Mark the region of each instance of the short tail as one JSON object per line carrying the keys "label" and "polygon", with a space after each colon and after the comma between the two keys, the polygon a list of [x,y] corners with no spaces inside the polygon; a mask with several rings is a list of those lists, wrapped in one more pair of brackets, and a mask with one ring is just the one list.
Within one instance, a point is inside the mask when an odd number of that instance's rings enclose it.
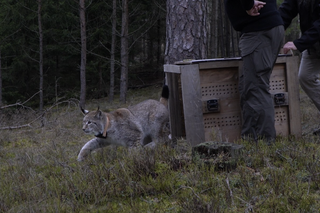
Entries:
{"label": "short tail", "polygon": [[169,92],[169,87],[166,85],[164,85],[162,89],[161,98],[160,97],[160,102],[166,106],[166,107],[168,106]]}

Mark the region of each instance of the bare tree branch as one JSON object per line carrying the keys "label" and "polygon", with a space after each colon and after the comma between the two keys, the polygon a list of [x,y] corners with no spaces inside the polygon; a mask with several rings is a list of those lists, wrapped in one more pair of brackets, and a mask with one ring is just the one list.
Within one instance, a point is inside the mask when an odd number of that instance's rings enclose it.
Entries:
{"label": "bare tree branch", "polygon": [[12,107],[17,106],[21,106],[25,108],[28,108],[24,106],[24,105],[28,102],[35,96],[41,92],[39,91],[37,92],[28,99],[22,103],[18,102],[17,103],[3,106],[0,107],[0,109],[3,109]]}
{"label": "bare tree branch", "polygon": [[[10,126],[0,127],[0,130],[10,130],[19,129],[23,128],[28,127],[32,128],[32,124],[41,119],[51,110],[55,107],[62,104],[69,103],[67,104],[73,103],[74,105],[78,105],[79,103],[80,102],[76,99],[70,99],[68,100],[59,102],[54,104],[47,109],[46,109],[38,116],[34,119],[28,123],[20,125],[14,126]],[[17,105],[25,107],[23,104],[18,104],[20,103],[11,105],[10,106],[17,106]],[[27,101],[31,99],[30,97],[28,100],[23,103],[29,102]],[[7,108],[9,107],[9,104],[8,106],[4,106]],[[34,97],[37,93],[34,95],[33,95]]]}

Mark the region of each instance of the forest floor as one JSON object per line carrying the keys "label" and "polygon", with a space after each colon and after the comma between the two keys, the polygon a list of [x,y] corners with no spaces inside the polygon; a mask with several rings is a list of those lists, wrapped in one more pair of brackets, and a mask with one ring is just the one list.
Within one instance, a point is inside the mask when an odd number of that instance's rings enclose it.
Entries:
{"label": "forest floor", "polygon": [[[146,150],[131,152],[121,147],[107,147],[95,152],[85,162],[77,162],[76,158],[82,146],[93,137],[83,133],[81,127],[83,117],[76,103],[71,100],[51,108],[45,112],[44,117],[32,122],[39,114],[27,108],[4,109],[0,115],[0,127],[31,124],[24,128],[0,130],[0,212],[127,212],[283,212],[320,212],[320,137],[312,136],[312,131],[319,126],[320,117],[315,107],[305,94],[301,91],[301,113],[303,134],[301,138],[278,137],[274,145],[270,146],[260,143],[256,146],[245,141],[239,141],[244,147],[242,157],[238,160],[236,168],[229,170],[207,165],[192,159],[191,148],[184,139],[178,140],[177,147],[160,146],[152,153]],[[87,103],[88,109],[114,109],[137,103],[148,98],[159,99],[161,87],[156,86],[140,89],[130,90],[128,94],[128,103],[124,105],[118,102],[108,103],[107,99],[93,100]]]}

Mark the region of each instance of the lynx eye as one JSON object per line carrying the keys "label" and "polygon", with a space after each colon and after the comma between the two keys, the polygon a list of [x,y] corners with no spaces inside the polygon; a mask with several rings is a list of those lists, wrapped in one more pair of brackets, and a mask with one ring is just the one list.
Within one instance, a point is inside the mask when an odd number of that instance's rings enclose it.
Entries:
{"label": "lynx eye", "polygon": [[97,125],[95,122],[87,121],[87,125],[88,125],[92,124]]}

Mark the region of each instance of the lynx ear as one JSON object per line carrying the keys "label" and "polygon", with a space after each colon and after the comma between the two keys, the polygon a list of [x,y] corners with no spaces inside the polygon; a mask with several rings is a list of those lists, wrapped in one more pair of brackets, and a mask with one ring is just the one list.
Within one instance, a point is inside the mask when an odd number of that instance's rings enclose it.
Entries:
{"label": "lynx ear", "polygon": [[89,111],[84,109],[81,107],[80,108],[81,110],[84,115],[86,115],[90,112]]}
{"label": "lynx ear", "polygon": [[96,118],[100,119],[102,115],[102,110],[101,112],[98,105],[98,108],[95,115]]}

